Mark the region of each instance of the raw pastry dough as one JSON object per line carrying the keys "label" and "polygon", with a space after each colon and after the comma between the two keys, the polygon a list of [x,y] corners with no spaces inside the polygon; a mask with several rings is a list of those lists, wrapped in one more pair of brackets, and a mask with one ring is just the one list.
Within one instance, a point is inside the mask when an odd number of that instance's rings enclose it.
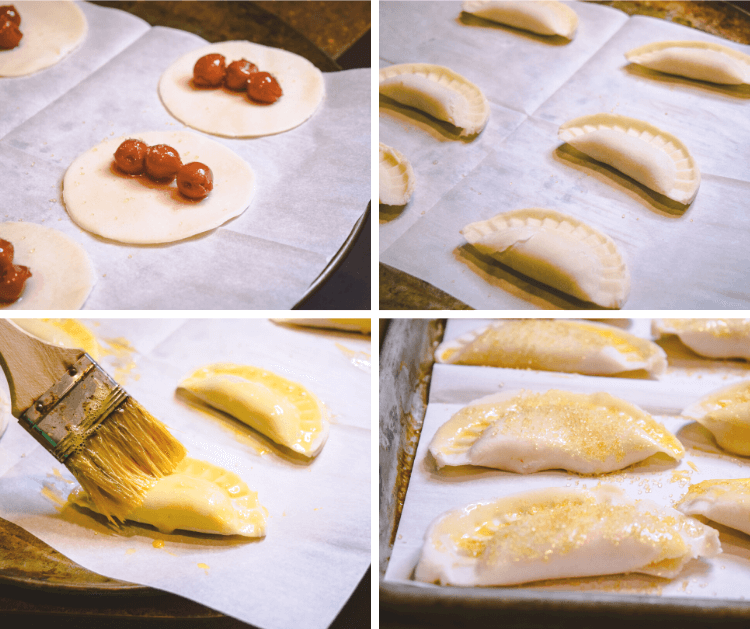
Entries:
{"label": "raw pastry dough", "polygon": [[545,393],[526,391],[495,394],[475,401],[457,413],[437,431],[428,448],[439,467],[467,465],[490,467],[523,474],[552,469],[561,469],[582,474],[601,474],[621,469],[661,452],[677,460],[684,456],[684,448],[674,436],[642,409],[606,393],[583,394],[552,390]]}
{"label": "raw pastry dough", "polygon": [[675,505],[676,509],[687,515],[701,515],[720,524],[736,529],[750,535],[750,479],[715,479],[701,482],[690,486],[686,495]]}
{"label": "raw pastry dough", "polygon": [[[170,65],[160,78],[158,90],[162,101],[169,112],[186,125],[213,135],[232,137],[266,136],[287,131],[300,125],[313,115],[323,99],[325,86],[322,73],[305,58],[287,51],[245,41],[229,41],[208,45],[187,53]],[[273,105],[259,105],[252,103],[243,92],[236,92],[223,87],[216,89],[197,89],[192,86],[193,67],[198,59],[205,55],[215,53],[225,55],[227,63],[244,58],[256,64],[260,70],[274,75],[283,90],[283,96]]]}
{"label": "raw pastry dough", "polygon": [[371,332],[371,320],[364,318],[332,318],[310,319],[304,318],[300,319],[276,318],[271,320],[278,323],[282,323],[290,325],[333,329],[360,333],[369,335]]}
{"label": "raw pastry dough", "polygon": [[31,310],[73,310],[81,308],[86,300],[95,282],[94,270],[86,253],[80,245],[61,232],[54,229],[31,223],[17,222],[0,223],[0,238],[10,241],[14,246],[15,255],[13,263],[29,267],[32,273],[19,300],[9,305],[0,305],[0,309]]}
{"label": "raw pastry dough", "polygon": [[18,47],[10,50],[0,50],[0,76],[7,77],[25,76],[54,65],[79,45],[87,33],[87,24],[85,16],[78,6],[66,0],[42,1],[12,1],[21,18],[21,30],[23,37]]}
{"label": "raw pastry dough", "polygon": [[670,508],[664,508],[651,501],[629,499],[621,489],[611,486],[601,486],[591,490],[549,488],[468,505],[441,515],[428,528],[415,574],[417,580],[457,586],[493,586],[526,583],[540,580],[636,572],[668,578],[676,577],[689,560],[700,557],[712,557],[721,552],[718,532]]}
{"label": "raw pastry dough", "polygon": [[569,120],[559,128],[559,138],[596,160],[612,166],[643,185],[686,206],[695,198],[700,184],[700,173],[695,161],[684,144],[674,136],[644,121],[615,114],[597,114]]}
{"label": "raw pastry dough", "polygon": [[619,308],[625,303],[630,289],[630,275],[622,256],[612,239],[575,218],[551,210],[532,208],[499,214],[490,219],[469,224],[461,232],[468,242],[482,253],[486,254],[528,276],[579,299],[610,308]]}
{"label": "raw pastry dough", "polygon": [[[247,537],[264,537],[268,512],[258,501],[257,492],[250,491],[245,482],[237,475],[210,463],[185,457],[174,473],[159,480],[146,494],[142,504],[126,516],[126,520],[152,525],[165,534],[178,530],[225,535],[239,535]],[[80,487],[69,495],[69,503],[97,511],[93,502],[87,493]]]}
{"label": "raw pastry dough", "polygon": [[493,1],[481,0],[464,1],[461,7],[463,11],[485,19],[544,35],[557,35],[573,40],[578,24],[577,14],[571,7],[555,0],[518,1],[500,0]]}
{"label": "raw pastry dough", "polygon": [[199,369],[179,384],[179,388],[184,389],[209,405],[233,416],[282,445],[304,456],[313,457],[319,453],[328,437],[329,423],[327,409],[313,394],[301,385],[258,367],[219,363]]}
{"label": "raw pastry dough", "polygon": [[452,70],[442,66],[423,63],[411,63],[391,66],[381,69],[379,73],[379,92],[384,95],[402,104],[419,109],[439,120],[446,121],[462,129],[461,135],[471,136],[480,132],[485,126],[489,117],[489,103],[480,88]]}
{"label": "raw pastry dough", "polygon": [[83,350],[92,358],[98,361],[101,354],[101,347],[93,333],[82,323],[73,319],[25,319],[13,319],[14,323],[29,333],[46,342],[58,346]]}
{"label": "raw pastry dough", "polygon": [[712,358],[742,358],[750,360],[750,319],[655,319],[652,323],[652,334],[657,338],[664,335],[672,334],[677,335],[682,343],[698,354]]}
{"label": "raw pastry dough", "polygon": [[624,54],[627,60],[651,69],[666,73],[714,83],[735,85],[750,84],[750,56],[720,44],[697,41],[664,41],[648,44],[634,49]]}
{"label": "raw pastry dough", "polygon": [[405,205],[411,197],[415,183],[414,172],[412,166],[404,155],[398,151],[382,143],[379,143],[379,203],[387,205],[398,206]]}
{"label": "raw pastry dough", "polygon": [[714,391],[683,410],[682,415],[695,420],[712,433],[719,446],[728,451],[745,456],[750,456],[750,381],[744,381],[739,383]]}
{"label": "raw pastry dough", "polygon": [[[210,139],[185,131],[170,132],[150,131],[106,140],[75,159],[65,173],[63,184],[63,196],[67,211],[76,224],[92,233],[124,243],[145,244],[173,242],[210,230],[243,213],[252,200],[255,189],[255,176],[250,166],[230,149]],[[180,194],[174,181],[170,184],[157,184],[145,176],[133,177],[124,174],[115,168],[113,156],[118,146],[127,138],[138,138],[149,145],[168,144],[178,151],[183,162],[200,161],[210,166],[214,176],[214,189],[208,197],[201,201],[192,201]]]}
{"label": "raw pastry dough", "polygon": [[609,375],[630,371],[645,370],[654,375],[662,374],[667,368],[666,354],[659,346],[652,342],[603,324],[566,320],[527,319],[498,321],[440,345],[435,354],[436,362],[446,363],[581,373],[589,375]]}

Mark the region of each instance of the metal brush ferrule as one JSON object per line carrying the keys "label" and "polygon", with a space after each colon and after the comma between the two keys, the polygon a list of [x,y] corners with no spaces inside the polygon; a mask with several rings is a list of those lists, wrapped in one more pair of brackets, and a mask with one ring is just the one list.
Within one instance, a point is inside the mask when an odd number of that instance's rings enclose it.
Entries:
{"label": "metal brush ferrule", "polygon": [[83,354],[62,378],[32,404],[20,418],[21,425],[61,462],[83,445],[85,441],[109,414],[129,396],[88,354]]}

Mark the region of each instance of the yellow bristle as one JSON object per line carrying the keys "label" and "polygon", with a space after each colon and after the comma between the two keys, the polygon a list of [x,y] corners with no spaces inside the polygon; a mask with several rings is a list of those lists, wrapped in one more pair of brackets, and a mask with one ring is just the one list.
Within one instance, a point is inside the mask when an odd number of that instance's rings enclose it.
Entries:
{"label": "yellow bristle", "polygon": [[122,520],[135,508],[141,504],[147,490],[160,478],[173,472],[186,453],[184,446],[171,435],[166,427],[135,401],[129,397],[111,413],[77,451],[69,456],[65,463],[84,489],[88,492],[98,509],[112,521],[116,518]]}

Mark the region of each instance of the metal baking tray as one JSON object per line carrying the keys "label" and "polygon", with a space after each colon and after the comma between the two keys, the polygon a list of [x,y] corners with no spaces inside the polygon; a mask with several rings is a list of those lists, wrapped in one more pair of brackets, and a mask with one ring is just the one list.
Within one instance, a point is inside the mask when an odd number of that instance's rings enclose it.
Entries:
{"label": "metal baking tray", "polygon": [[627,620],[649,625],[680,622],[682,628],[720,621],[731,621],[745,627],[750,619],[750,602],[703,598],[675,598],[637,594],[622,595],[599,592],[544,592],[519,588],[469,588],[451,587],[429,588],[385,581],[384,576],[390,557],[426,409],[434,360],[433,354],[445,331],[445,321],[434,319],[395,319],[390,321],[380,350],[379,417],[380,484],[379,489],[379,568],[380,627],[402,627],[413,626],[452,627],[483,620],[502,621],[504,626],[542,627],[582,626],[582,620],[591,625],[597,620]]}

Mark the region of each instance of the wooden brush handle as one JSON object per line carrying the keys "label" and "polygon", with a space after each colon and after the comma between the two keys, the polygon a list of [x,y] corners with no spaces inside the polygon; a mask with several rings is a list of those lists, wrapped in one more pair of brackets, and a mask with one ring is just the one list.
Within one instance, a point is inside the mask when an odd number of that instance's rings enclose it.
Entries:
{"label": "wooden brush handle", "polygon": [[68,349],[46,343],[35,338],[7,319],[0,319],[0,362],[8,380],[11,398],[12,414],[18,418],[43,394],[59,380],[84,352],[80,349]]}

